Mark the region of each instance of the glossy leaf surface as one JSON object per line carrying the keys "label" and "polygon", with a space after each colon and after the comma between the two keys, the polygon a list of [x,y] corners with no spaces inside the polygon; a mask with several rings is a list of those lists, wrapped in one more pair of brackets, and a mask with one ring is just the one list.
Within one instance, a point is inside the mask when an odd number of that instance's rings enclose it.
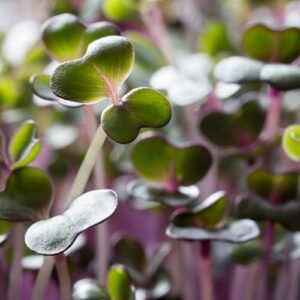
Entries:
{"label": "glossy leaf surface", "polygon": [[131,143],[137,136],[140,129],[145,127],[158,128],[167,124],[170,120],[172,112],[169,102],[164,95],[154,90],[147,88],[138,88],[131,91],[122,98],[118,105],[111,105],[104,110],[101,116],[101,122],[104,130],[108,136],[119,143]]}
{"label": "glossy leaf surface", "polygon": [[66,100],[82,103],[94,103],[99,101],[106,97],[111,97],[114,101],[118,102],[118,90],[130,73],[132,69],[134,61],[134,53],[132,45],[126,38],[117,36],[110,36],[95,41],[89,45],[86,53],[82,58],[64,63],[58,66],[54,71],[51,81],[51,87],[55,95]]}

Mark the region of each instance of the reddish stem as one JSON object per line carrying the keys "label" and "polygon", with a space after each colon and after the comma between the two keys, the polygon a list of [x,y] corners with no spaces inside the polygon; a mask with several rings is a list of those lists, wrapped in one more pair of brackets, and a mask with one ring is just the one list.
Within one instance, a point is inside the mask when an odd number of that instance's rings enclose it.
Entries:
{"label": "reddish stem", "polygon": [[200,270],[201,274],[201,286],[202,300],[213,300],[214,298],[213,282],[213,278],[211,260],[211,245],[210,241],[202,241],[200,244],[201,266]]}

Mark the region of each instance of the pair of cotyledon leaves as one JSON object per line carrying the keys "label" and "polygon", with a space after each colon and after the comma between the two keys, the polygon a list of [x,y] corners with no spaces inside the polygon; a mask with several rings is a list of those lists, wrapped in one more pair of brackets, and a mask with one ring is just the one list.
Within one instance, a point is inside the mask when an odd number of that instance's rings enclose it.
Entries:
{"label": "pair of cotyledon leaves", "polygon": [[249,173],[247,179],[249,188],[249,192],[246,193],[239,196],[237,200],[236,212],[239,218],[250,218],[259,221],[271,220],[279,223],[289,230],[296,231],[300,228],[299,216],[300,208],[300,204],[297,198],[297,190],[299,175],[297,171],[292,171],[279,174],[274,174],[262,169],[255,169]]}
{"label": "pair of cotyledon leaves", "polygon": [[171,290],[171,279],[169,274],[164,270],[162,264],[171,251],[171,247],[169,243],[164,243],[155,250],[151,257],[147,258],[143,247],[135,238],[128,236],[122,237],[117,239],[113,247],[113,255],[112,259],[114,263],[118,263],[124,265],[128,271],[130,277],[135,284],[138,290],[143,292],[149,298],[156,299],[164,296]]}
{"label": "pair of cotyledon leaves", "polygon": [[73,287],[72,299],[75,300],[131,300],[135,299],[133,290],[132,290],[130,281],[129,276],[127,272],[123,266],[115,265],[110,268],[107,277],[107,282],[106,289],[97,282],[96,280],[87,278],[86,279],[82,279],[76,282]]}
{"label": "pair of cotyledon leaves", "polygon": [[132,151],[131,160],[137,174],[147,182],[136,180],[130,183],[128,187],[128,192],[135,200],[137,207],[145,209],[160,204],[175,207],[188,205],[194,202],[199,196],[199,191],[197,187],[193,185],[206,175],[212,163],[212,157],[209,151],[203,145],[196,143],[192,143],[177,145],[171,143],[161,135],[155,134],[145,134],[135,145]]}
{"label": "pair of cotyledon leaves", "polygon": [[[128,143],[134,140],[142,127],[152,127],[157,128],[165,125],[169,122],[172,113],[169,103],[164,95],[152,89],[146,88],[138,88],[131,91],[121,98],[119,95],[120,88],[129,75],[134,65],[134,50],[129,40],[124,37],[115,35],[103,37],[99,39],[99,35],[92,35],[93,39],[85,37],[89,29],[85,29],[79,39],[80,43],[78,43],[78,38],[69,27],[73,28],[79,21],[74,20],[70,26],[68,20],[69,16],[61,15],[44,26],[44,42],[49,52],[54,53],[61,58],[66,59],[66,57],[62,56],[57,41],[59,41],[67,29],[70,39],[76,41],[76,45],[84,45],[93,40],[95,40],[88,45],[85,53],[82,57],[78,58],[77,47],[67,58],[72,60],[64,62],[55,69],[51,78],[51,91],[49,88],[49,77],[35,77],[32,81],[33,87],[37,94],[41,96],[46,93],[46,98],[52,98],[51,94],[61,99],[73,102],[78,105],[95,103],[107,97],[111,99],[112,105],[108,106],[103,112],[101,116],[101,122],[104,130],[109,137],[120,143]],[[110,31],[107,35],[116,34]],[[63,43],[67,47],[68,43]]]}
{"label": "pair of cotyledon leaves", "polygon": [[265,118],[265,113],[261,105],[254,100],[244,102],[239,109],[232,113],[228,113],[216,111],[207,113],[200,121],[199,127],[203,135],[219,147],[238,147],[236,148],[246,147],[256,142],[264,126]]}
{"label": "pair of cotyledon leaves", "polygon": [[208,240],[223,241],[235,243],[242,243],[258,237],[259,233],[259,230],[255,222],[249,219],[238,220],[224,225],[224,219],[228,205],[228,199],[226,195],[222,190],[213,194],[197,206],[189,210],[182,212],[176,213],[172,217],[171,222],[166,230],[166,233],[170,238],[191,241],[199,241]]}
{"label": "pair of cotyledon leaves", "polygon": [[247,56],[261,61],[270,62],[274,62],[289,63],[294,61],[300,54],[300,29],[297,27],[289,27],[280,29],[276,28],[272,28],[263,24],[255,24],[249,26],[244,32],[242,38],[242,43],[243,49]]}

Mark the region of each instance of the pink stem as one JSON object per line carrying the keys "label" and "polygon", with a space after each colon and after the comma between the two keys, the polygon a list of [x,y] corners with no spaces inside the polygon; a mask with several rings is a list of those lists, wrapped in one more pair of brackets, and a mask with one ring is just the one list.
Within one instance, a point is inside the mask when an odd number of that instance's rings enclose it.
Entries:
{"label": "pink stem", "polygon": [[201,274],[201,286],[202,300],[214,300],[213,278],[211,260],[210,241],[202,241],[200,244],[201,266],[200,270]]}

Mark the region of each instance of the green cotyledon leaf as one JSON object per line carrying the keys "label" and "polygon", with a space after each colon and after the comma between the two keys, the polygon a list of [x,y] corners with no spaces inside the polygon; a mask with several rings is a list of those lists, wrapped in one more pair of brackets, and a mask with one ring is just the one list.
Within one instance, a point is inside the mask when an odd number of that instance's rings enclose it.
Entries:
{"label": "green cotyledon leaf", "polygon": [[190,185],[195,183],[205,176],[209,169],[212,163],[212,157],[210,153],[205,147],[200,144],[188,144],[178,145],[172,144],[162,136],[158,135],[153,135],[151,136],[147,136],[138,141],[132,151],[132,163],[138,175],[151,182],[167,185],[169,181],[175,180],[177,185]]}
{"label": "green cotyledon leaf", "polygon": [[111,36],[105,37],[93,42],[89,45],[86,53],[82,58],[64,63],[60,65],[55,69],[51,79],[51,87],[55,95],[66,100],[77,102],[85,104],[97,102],[109,96],[116,105],[119,101],[118,94],[118,90],[130,73],[132,69],[134,61],[134,51],[132,46],[128,39],[118,36]]}
{"label": "green cotyledon leaf", "polygon": [[120,33],[117,27],[113,24],[109,22],[99,22],[87,25],[81,21],[77,16],[67,13],[52,17],[44,23],[42,31],[42,39],[50,55],[58,61],[62,62],[79,58],[83,56],[86,51],[89,44],[94,41],[101,38],[112,35],[119,35]]}
{"label": "green cotyledon leaf", "polygon": [[101,116],[101,122],[104,130],[110,138],[120,143],[128,143],[134,140],[137,136],[140,129],[145,127],[158,128],[164,126],[169,122],[172,115],[171,107],[166,97],[162,94],[152,89],[146,88],[138,88],[131,91],[120,99],[119,105],[111,105],[104,110]]}

